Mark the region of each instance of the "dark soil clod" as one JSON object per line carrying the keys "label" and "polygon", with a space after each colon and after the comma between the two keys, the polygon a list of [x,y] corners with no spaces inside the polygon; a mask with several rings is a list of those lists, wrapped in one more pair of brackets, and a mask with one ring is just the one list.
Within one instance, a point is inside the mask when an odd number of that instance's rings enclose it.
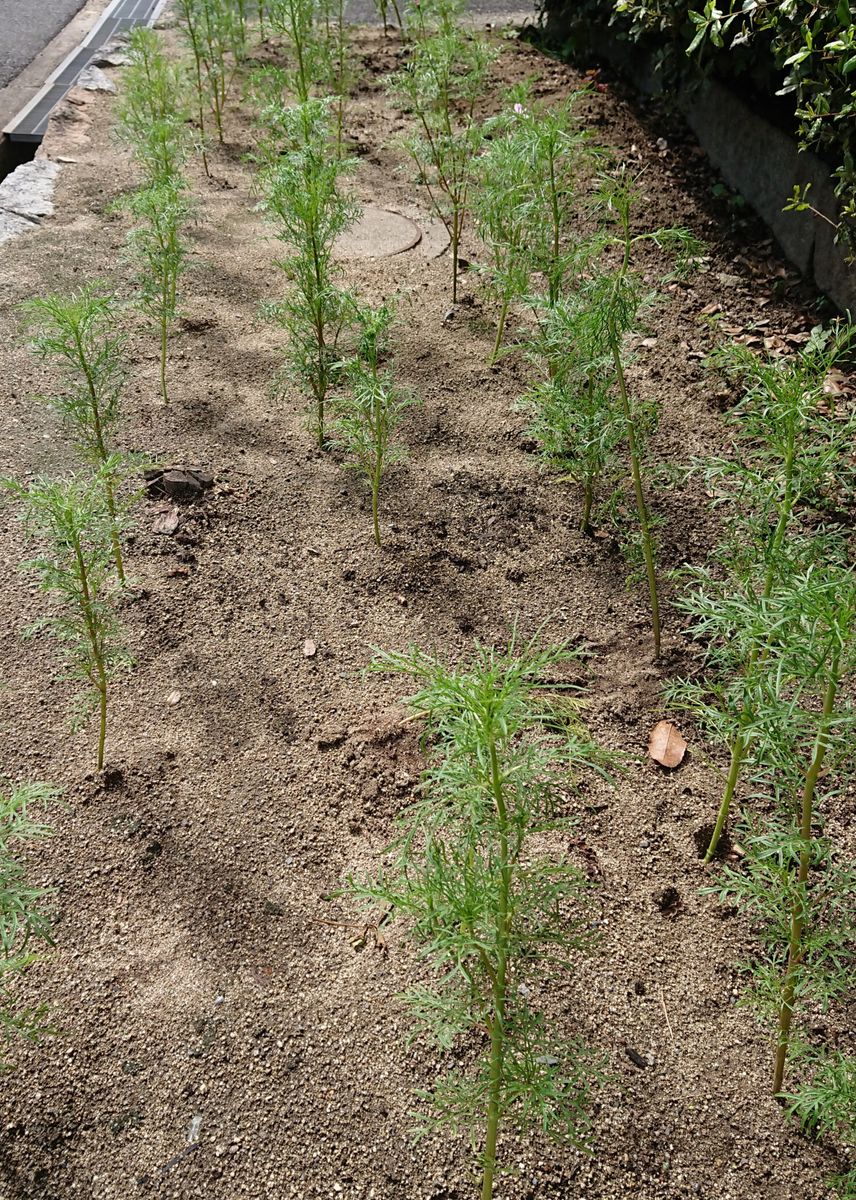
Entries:
{"label": "dark soil clod", "polygon": [[[695,831],[693,837],[699,859],[703,859],[706,855],[714,829],[714,823],[707,823]],[[714,858],[718,860],[725,860],[732,852],[732,843],[727,829],[721,834]]]}
{"label": "dark soil clod", "polygon": [[679,890],[673,886],[668,886],[662,892],[654,894],[654,900],[660,913],[669,918],[674,918],[684,911],[684,906]]}
{"label": "dark soil clod", "polygon": [[630,1046],[626,1046],[625,1049],[627,1056],[630,1060],[637,1068],[642,1069],[647,1068],[649,1064],[647,1059]]}

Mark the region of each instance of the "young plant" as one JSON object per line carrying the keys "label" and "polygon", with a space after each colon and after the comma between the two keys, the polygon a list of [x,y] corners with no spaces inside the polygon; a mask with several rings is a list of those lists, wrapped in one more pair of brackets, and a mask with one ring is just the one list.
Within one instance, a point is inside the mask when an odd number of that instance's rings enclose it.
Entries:
{"label": "young plant", "polygon": [[63,389],[47,399],[68,427],[80,454],[95,470],[105,489],[105,501],[112,525],[111,539],[116,570],[120,583],[126,583],[120,532],[125,522],[120,517],[117,491],[131,464],[127,457],[115,452],[114,444],[121,416],[121,394],[126,372],[123,335],[116,328],[117,300],[98,284],[89,284],[67,295],[52,295],[26,302],[22,308],[32,333],[31,349],[42,358],[55,362],[61,373]]}
{"label": "young plant", "polygon": [[742,347],[729,347],[718,352],[713,361],[746,386],[746,396],[734,410],[735,456],[709,461],[704,471],[717,506],[728,507],[726,535],[714,554],[712,567],[685,571],[691,586],[677,604],[694,619],[690,632],[703,641],[708,679],[701,686],[677,683],[673,697],[696,712],[727,746],[731,762],[705,862],[714,856],[756,734],[755,712],[765,689],[770,657],[786,618],[781,611],[781,600],[794,595],[788,581],[809,562],[838,556],[830,526],[821,531],[802,520],[806,508],[833,518],[848,506],[846,461],[856,432],[856,414],[830,414],[823,388],[831,367],[844,353],[852,340],[848,329],[835,333],[816,328],[804,349],[786,359],[761,359]]}
{"label": "young plant", "polygon": [[[418,801],[402,816],[402,834],[393,848],[396,860],[388,875],[375,882],[355,885],[358,894],[369,901],[381,901],[406,918],[434,973],[435,987],[417,987],[409,997],[416,1024],[447,1050],[468,1046],[477,1053],[470,1073],[453,1071],[440,1080],[433,1093],[439,1122],[466,1129],[481,1146],[481,1197],[490,1200],[498,1167],[500,1129],[508,1121],[580,1144],[588,1131],[586,1107],[590,1085],[597,1072],[592,1055],[581,1043],[553,1038],[544,1017],[529,1000],[532,978],[542,990],[549,967],[565,966],[568,952],[581,944],[583,880],[561,851],[545,852],[543,837],[566,830],[569,822],[558,814],[575,772],[602,768],[603,756],[579,728],[549,737],[545,690],[574,652],[561,648],[539,649],[534,642],[518,648],[513,637],[507,650],[478,647],[471,660],[453,669],[418,649],[381,655],[375,668],[414,678],[420,690],[408,703],[425,720],[433,749]],[[490,1044],[482,1050],[486,1029]]]}
{"label": "young plant", "polygon": [[572,110],[581,92],[559,106],[533,105],[526,89],[518,88],[510,94],[508,111],[486,124],[487,143],[477,162],[472,204],[475,226],[491,257],[486,274],[487,286],[501,306],[491,363],[498,357],[510,304],[529,295],[535,275],[545,280],[548,307],[557,305],[571,264],[576,261],[575,251],[567,246],[568,234],[577,215],[577,195],[580,172],[592,153],[585,134],[578,127]]}
{"label": "young plant", "polygon": [[371,489],[374,540],[377,546],[381,545],[379,518],[379,493],[383,476],[388,467],[405,456],[404,450],[393,441],[402,418],[416,398],[396,385],[392,373],[381,366],[387,347],[387,336],[394,314],[388,306],[375,309],[360,309],[356,318],[360,329],[356,356],[344,364],[342,372],[347,391],[335,401],[336,416],[333,426],[333,444],[345,453],[348,466],[364,478]]}
{"label": "young plant", "polygon": [[325,47],[316,22],[317,15],[316,0],[268,0],[267,9],[268,20],[272,31],[287,41],[294,64],[282,73],[287,90],[293,94],[301,106],[311,99],[313,86],[325,76]]}
{"label": "young plant", "polygon": [[247,49],[248,9],[249,0],[231,0],[230,4],[232,20],[232,49],[235,61],[240,64],[246,59]]}
{"label": "young plant", "polygon": [[234,14],[229,0],[195,0],[195,26],[202,51],[201,62],[205,77],[207,98],[214,117],[218,140],[222,146],[224,140],[224,113],[233,72],[229,58],[230,53],[234,46]]}
{"label": "young plant", "polygon": [[347,99],[354,77],[354,72],[349,41],[349,32],[345,17],[345,0],[319,0],[320,14],[323,32],[321,61],[322,73],[319,81],[332,99],[335,112],[335,143],[337,156],[342,157],[344,140],[344,121]]}
{"label": "young plant", "polygon": [[180,66],[170,61],[164,52],[161,40],[155,31],[143,25],[133,29],[129,37],[129,62],[123,74],[123,92],[119,107],[119,137],[130,146],[134,159],[142,166],[148,184],[171,178],[181,171],[188,154],[187,117],[185,100],[186,88],[184,73]]}
{"label": "young plant", "polygon": [[631,229],[631,216],[637,196],[628,179],[606,180],[602,195],[606,214],[613,227],[598,234],[593,240],[593,253],[588,256],[596,264],[595,253],[618,252],[620,265],[611,269],[604,265],[600,274],[602,286],[597,289],[598,307],[591,317],[600,325],[600,336],[592,341],[599,361],[603,345],[611,358],[620,410],[624,421],[641,547],[649,590],[655,658],[660,658],[661,627],[652,525],[643,482],[643,449],[646,431],[640,415],[644,413],[650,427],[657,415],[650,407],[635,403],[628,386],[625,365],[627,335],[636,328],[641,309],[650,299],[634,266],[634,252],[646,242],[675,250],[680,266],[700,251],[700,245],[687,230],[665,229],[634,234]]}
{"label": "young plant", "polygon": [[335,285],[334,242],[355,219],[359,209],[354,201],[339,190],[339,178],[351,165],[330,152],[329,104],[312,98],[290,109],[274,103],[262,116],[270,131],[269,142],[260,148],[260,182],[264,208],[277,227],[276,235],[291,251],[279,264],[292,284],[284,300],[268,309],[288,333],[288,352],[293,373],[310,391],[313,401],[312,425],[320,448],[326,446],[326,400],[337,371],[339,337],[352,309],[348,295]]}
{"label": "young plant", "polygon": [[27,535],[42,545],[40,555],[23,565],[38,575],[41,589],[55,602],[56,612],[32,625],[31,634],[45,627],[53,632],[69,665],[70,678],[80,680],[86,688],[78,703],[74,726],[80,726],[95,709],[98,713],[97,769],[103,769],[107,728],[110,682],[131,662],[124,647],[116,609],[112,552],[113,521],[104,501],[104,484],[98,477],[73,476],[59,482],[37,477],[28,487],[7,480],[6,487],[21,501],[21,515]]}
{"label": "young plant", "polygon": [[426,186],[433,207],[449,232],[452,260],[452,301],[457,302],[460,244],[465,222],[476,157],[483,141],[483,131],[475,116],[476,104],[485,91],[489,69],[497,53],[483,39],[465,34],[443,9],[440,27],[415,41],[407,65],[391,79],[390,92],[394,99],[416,118],[418,132],[405,139],[404,145],[415,164],[420,182]]}
{"label": "young plant", "polygon": [[769,658],[770,675],[786,682],[786,689],[771,690],[768,708],[755,707],[755,782],[762,794],[776,799],[779,814],[762,822],[756,820],[746,839],[747,861],[745,870],[727,869],[720,894],[742,902],[758,920],[765,943],[764,959],[753,965],[755,980],[753,996],[777,1029],[773,1093],[781,1094],[797,1010],[815,1001],[825,1007],[847,991],[852,978],[856,918],[852,904],[856,875],[853,864],[840,864],[831,845],[821,836],[819,806],[822,797],[844,782],[856,734],[856,711],[842,689],[856,665],[856,582],[851,569],[814,568],[789,580],[792,597],[786,609],[790,618]]}
{"label": "young plant", "polygon": [[44,1025],[45,1007],[31,1008],[22,1006],[16,1001],[14,981],[37,959],[32,946],[38,942],[49,944],[51,940],[50,923],[44,904],[47,892],[28,883],[25,869],[17,855],[20,845],[49,836],[49,829],[34,818],[33,811],[38,807],[57,800],[58,790],[46,784],[22,784],[0,791],[0,1029],[7,1044],[19,1036],[34,1043],[48,1031]]}
{"label": "young plant", "polygon": [[189,48],[193,63],[193,82],[195,91],[197,116],[202,161],[206,176],[210,176],[210,172],[206,147],[206,108],[213,108],[212,80],[209,74],[201,11],[201,0],[176,0],[176,12],[180,29]]}
{"label": "young plant", "polygon": [[[531,433],[538,439],[545,462],[583,490],[582,532],[593,535],[593,517],[599,501],[614,495],[620,484],[622,474],[620,462],[626,435],[626,418],[617,401],[614,362],[604,335],[601,307],[605,285],[601,278],[581,284],[572,296],[545,307],[529,356],[546,367],[546,378],[522,397],[522,406],[533,415]],[[634,413],[634,425],[640,437],[648,426],[641,413]]]}
{"label": "young plant", "polygon": [[127,201],[127,209],[140,224],[130,232],[129,243],[131,253],[139,268],[140,308],[153,324],[158,332],[160,350],[160,387],[164,405],[169,402],[167,375],[169,333],[178,313],[178,287],[185,269],[189,250],[182,231],[191,211],[183,192],[183,182],[179,177],[159,181],[132,194]]}
{"label": "young plant", "polygon": [[[822,707],[819,716],[812,712],[809,723],[814,729],[813,744],[800,773],[801,790],[798,815],[798,863],[794,863],[787,961],[781,983],[778,1019],[778,1041],[773,1090],[777,1096],[782,1090],[795,1006],[805,984],[806,944],[812,932],[808,927],[818,897],[809,895],[809,871],[816,854],[814,831],[817,794],[825,762],[835,748],[845,759],[856,740],[856,709],[851,705],[837,706],[842,683],[852,673],[856,663],[856,580],[851,572],[830,571],[817,586],[809,576],[800,592],[808,600],[808,611],[796,633],[797,642],[785,657],[797,678],[808,678],[821,695]],[[846,885],[836,882],[843,906],[852,900],[856,886],[856,871],[845,872]],[[824,940],[825,957],[834,959],[845,989],[853,973],[845,968],[843,973],[831,952],[830,941]],[[834,913],[835,937],[840,938],[849,921],[840,913]],[[850,934],[856,933],[856,919],[849,920]],[[851,939],[842,938],[845,947]],[[854,964],[851,948],[850,967]]]}

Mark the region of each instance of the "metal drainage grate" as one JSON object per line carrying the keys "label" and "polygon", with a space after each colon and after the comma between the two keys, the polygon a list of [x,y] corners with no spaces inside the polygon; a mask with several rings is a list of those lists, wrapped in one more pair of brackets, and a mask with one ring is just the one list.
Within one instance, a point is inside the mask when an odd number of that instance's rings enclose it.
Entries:
{"label": "metal drainage grate", "polygon": [[165,0],[114,0],[103,13],[98,23],[89,33],[83,43],[64,60],[49,77],[44,86],[19,114],[6,127],[4,132],[11,142],[38,143],[42,141],[52,110],[71,88],[81,72],[100,49],[106,45],[118,34],[127,32],[136,26],[154,21]]}

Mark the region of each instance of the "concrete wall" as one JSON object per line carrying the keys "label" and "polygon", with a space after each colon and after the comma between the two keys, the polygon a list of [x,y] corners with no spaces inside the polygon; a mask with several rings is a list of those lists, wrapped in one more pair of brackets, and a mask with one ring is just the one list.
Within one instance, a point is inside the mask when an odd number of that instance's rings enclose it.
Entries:
{"label": "concrete wall", "polygon": [[799,151],[795,140],[757,114],[721,84],[708,80],[696,87],[682,90],[677,101],[704,150],[730,187],[741,194],[767,224],[789,260],[842,310],[850,309],[856,317],[856,266],[847,263],[844,248],[835,244],[833,226],[813,214],[781,211],[795,184],[812,184],[808,199],[820,211],[834,218],[836,204],[829,168],[815,155]]}

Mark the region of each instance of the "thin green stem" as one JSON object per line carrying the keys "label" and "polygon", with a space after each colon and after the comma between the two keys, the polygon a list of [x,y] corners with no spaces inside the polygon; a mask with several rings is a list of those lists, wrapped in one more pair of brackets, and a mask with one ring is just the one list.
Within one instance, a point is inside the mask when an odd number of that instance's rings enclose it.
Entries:
{"label": "thin green stem", "polygon": [[[703,862],[707,865],[712,859],[715,853],[728,817],[745,756],[746,746],[742,730],[735,739],[732,745],[729,769],[724,791],[713,832]],[[741,728],[748,723],[749,713],[748,709],[743,710],[741,724]]]}
{"label": "thin green stem", "polygon": [[[705,865],[712,860],[725,826],[744,762],[746,749],[745,730],[752,718],[752,705],[745,700],[740,713],[738,733],[733,742],[729,770],[715,825],[704,860]],[[762,604],[770,599],[775,581],[777,562],[785,537],[795,502],[793,482],[795,451],[795,439],[793,427],[791,427],[785,461],[785,490],[779,517],[768,552],[769,557],[761,599]],[[767,654],[768,646],[761,648],[756,640],[747,659],[745,674],[748,682],[751,678],[757,664],[763,664]]]}
{"label": "thin green stem", "polygon": [[[84,372],[89,398],[97,453],[103,468],[109,457],[104,439],[103,425],[101,417],[98,394],[94,376],[84,347],[79,325],[75,325],[73,333],[78,360]],[[109,477],[105,477],[105,492],[106,502],[111,521],[111,539],[117,572],[120,583],[124,586],[126,581],[117,520],[114,489],[112,481]]]}
{"label": "thin green stem", "polygon": [[374,539],[377,546],[381,547],[381,540],[379,524],[379,491],[381,479],[381,471],[380,456],[378,456],[376,462],[372,480],[372,506]]}
{"label": "thin green stem", "polygon": [[505,1015],[510,915],[511,865],[509,853],[507,812],[495,740],[491,731],[489,745],[491,781],[491,789],[497,813],[500,841],[500,887],[497,910],[496,971],[491,983],[492,1011],[490,1022],[491,1040],[486,1134],[485,1138],[482,1200],[492,1200],[504,1072]]}
{"label": "thin green stem", "polygon": [[160,341],[160,375],[161,391],[164,404],[168,404],[167,375],[168,323],[165,311],[161,316]]}
{"label": "thin green stem", "polygon": [[658,593],[649,515],[642,482],[640,458],[635,426],[630,406],[617,331],[613,326],[610,331],[610,343],[619,386],[619,393],[626,430],[631,463],[631,470],[636,501],[649,592],[654,642],[654,657],[659,659],[661,651],[661,629]]}
{"label": "thin green stem", "polygon": [[112,480],[108,476],[105,480],[105,495],[106,503],[111,522],[111,529],[110,534],[114,560],[120,584],[124,587],[126,582],[124,563],[119,534],[115,498],[115,491]]}
{"label": "thin green stem", "polygon": [[782,1089],[789,1046],[797,982],[803,959],[802,941],[806,920],[806,886],[808,879],[811,855],[811,836],[815,790],[821,771],[828,742],[829,727],[836,699],[841,657],[837,653],[833,660],[811,762],[804,783],[801,807],[800,838],[801,845],[796,894],[792,903],[788,960],[782,985],[778,1029],[778,1041],[772,1094],[779,1095]]}
{"label": "thin green stem", "polygon": [[548,281],[550,307],[555,307],[558,300],[559,287],[558,272],[558,265],[560,242],[561,221],[558,192],[555,173],[555,155],[551,152],[549,182],[552,228],[552,259],[550,275]]}
{"label": "thin green stem", "polygon": [[594,496],[594,489],[591,480],[586,480],[584,484],[584,498],[583,513],[581,523],[581,531],[587,535],[591,535],[592,531],[591,522],[591,514],[593,506]]}
{"label": "thin green stem", "polygon": [[106,736],[107,728],[107,709],[108,699],[107,694],[106,679],[103,679],[99,687],[99,735],[97,757],[97,766],[98,770],[102,770],[104,765]]}
{"label": "thin green stem", "polygon": [[102,647],[94,612],[93,598],[89,585],[89,578],[79,536],[73,540],[73,549],[81,591],[81,607],[90,647],[95,675],[95,683],[99,696],[100,719],[97,758],[97,766],[100,771],[103,767],[106,736],[107,710],[107,676]]}

